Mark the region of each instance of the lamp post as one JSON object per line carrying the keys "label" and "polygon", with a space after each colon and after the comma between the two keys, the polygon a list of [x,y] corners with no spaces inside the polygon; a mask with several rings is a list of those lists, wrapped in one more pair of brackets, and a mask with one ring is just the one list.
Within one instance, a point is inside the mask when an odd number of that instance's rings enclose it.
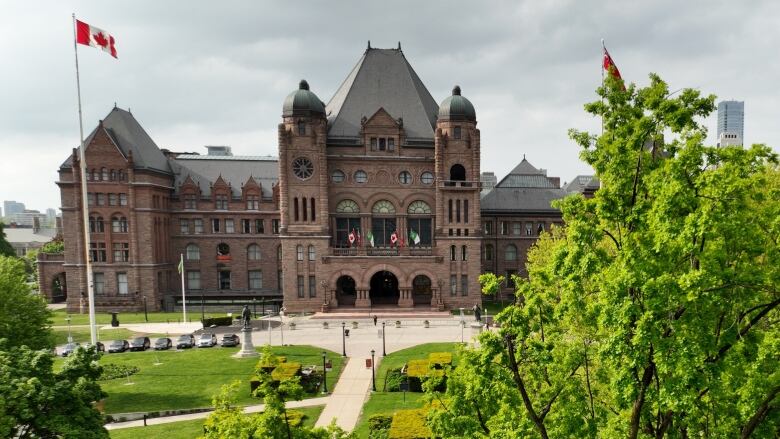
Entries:
{"label": "lamp post", "polygon": [[371,356],[372,376],[372,389],[375,393],[376,391],[375,375],[374,370],[374,362],[375,352],[373,348],[371,351]]}
{"label": "lamp post", "polygon": [[253,308],[253,318],[257,319],[256,306],[256,297],[254,297],[252,298]]}
{"label": "lamp post", "polygon": [[204,292],[201,288],[201,321],[202,323],[205,319],[205,311],[204,296]]}
{"label": "lamp post", "polygon": [[148,318],[147,303],[147,298],[145,294],[143,296],[144,312],[145,318],[145,322],[148,322]]}
{"label": "lamp post", "polygon": [[345,322],[342,322],[342,341],[343,351],[342,356],[345,357],[346,357],[345,341]]}
{"label": "lamp post", "polygon": [[386,322],[383,321],[382,324],[382,335],[383,357],[387,356],[386,355],[385,342],[385,330]]}
{"label": "lamp post", "polygon": [[324,388],[322,393],[324,394],[328,394],[327,384],[326,365],[326,352],[324,351],[322,352],[323,366],[323,384]]}
{"label": "lamp post", "polygon": [[69,315],[67,315],[66,319],[65,319],[68,325],[68,343],[72,343],[73,339],[72,340],[71,329],[71,316]]}

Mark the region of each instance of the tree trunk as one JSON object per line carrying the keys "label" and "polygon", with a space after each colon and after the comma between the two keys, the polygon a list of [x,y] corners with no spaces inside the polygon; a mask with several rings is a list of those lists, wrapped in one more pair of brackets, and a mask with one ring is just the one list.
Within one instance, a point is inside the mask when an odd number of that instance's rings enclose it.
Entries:
{"label": "tree trunk", "polygon": [[506,341],[510,366],[515,383],[521,394],[525,406],[532,421],[538,430],[542,439],[548,439],[548,435],[543,420],[539,417],[534,409],[525,387],[524,383],[520,375],[514,352],[514,347],[512,341],[511,336],[507,336]]}
{"label": "tree trunk", "polygon": [[[636,439],[638,435],[641,416],[641,413],[645,400],[646,391],[652,380],[654,369],[654,364],[651,359],[650,364],[645,368],[641,383],[640,392],[637,398],[634,402],[631,415],[629,429],[629,439]],[[651,356],[652,354],[652,347],[651,349]]]}

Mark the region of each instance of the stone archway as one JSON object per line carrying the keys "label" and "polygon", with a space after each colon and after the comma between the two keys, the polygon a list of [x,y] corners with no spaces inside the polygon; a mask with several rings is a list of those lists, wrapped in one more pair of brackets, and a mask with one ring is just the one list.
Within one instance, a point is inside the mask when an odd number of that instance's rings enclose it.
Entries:
{"label": "stone archway", "polygon": [[371,277],[370,284],[369,296],[372,306],[383,305],[398,305],[400,294],[398,279],[391,271],[382,270],[377,272]]}
{"label": "stone archway", "polygon": [[430,306],[432,302],[433,292],[432,280],[426,275],[421,274],[414,277],[412,281],[412,298],[414,306],[421,305],[425,305]]}
{"label": "stone archway", "polygon": [[357,297],[356,282],[351,276],[343,275],[336,280],[336,295],[338,306],[354,306]]}

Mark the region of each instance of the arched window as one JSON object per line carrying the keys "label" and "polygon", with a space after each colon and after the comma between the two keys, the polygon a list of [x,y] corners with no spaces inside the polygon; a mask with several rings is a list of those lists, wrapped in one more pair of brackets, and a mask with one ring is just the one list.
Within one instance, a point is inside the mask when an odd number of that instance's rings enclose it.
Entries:
{"label": "arched window", "polygon": [[124,181],[125,179],[125,175],[123,171],[122,170],[118,170],[117,173],[117,177],[118,181]]}
{"label": "arched window", "polygon": [[343,171],[339,170],[334,170],[331,175],[331,178],[334,183],[340,183],[344,181],[345,179],[345,175]]}
{"label": "arched window", "polygon": [[517,260],[517,249],[515,245],[511,244],[509,244],[505,249],[505,260],[508,261],[513,261]]}
{"label": "arched window", "polygon": [[375,203],[372,208],[372,213],[377,214],[395,214],[396,212],[395,208],[391,202],[387,200],[380,200]]}
{"label": "arched window", "polygon": [[407,209],[407,213],[412,214],[431,214],[432,212],[431,208],[426,202],[419,200],[411,202]]}
{"label": "arched window", "polygon": [[199,246],[195,244],[188,244],[186,247],[186,256],[187,260],[193,261],[200,260],[200,255]]}
{"label": "arched window", "polygon": [[128,233],[128,223],[126,217],[121,217],[114,216],[112,219],[112,233]]}
{"label": "arched window", "polygon": [[102,180],[104,181],[108,181],[109,179],[109,172],[107,168],[102,168]]}
{"label": "arched window", "polygon": [[110,172],[110,179],[111,181],[115,181],[117,180],[116,171],[113,169],[111,169]]}
{"label": "arched window", "polygon": [[451,245],[450,248],[450,259],[451,261],[455,261],[456,259],[456,251],[457,253],[456,247],[455,245]]}
{"label": "arched window", "polygon": [[316,251],[314,246],[313,245],[309,245],[308,248],[308,260],[311,261],[315,261],[316,259]]}
{"label": "arched window", "polygon": [[301,245],[297,245],[296,250],[296,259],[299,261],[303,261],[304,259],[304,247]]}
{"label": "arched window", "polygon": [[255,244],[250,244],[247,249],[247,254],[248,260],[256,261],[261,259],[261,249],[259,245]]}
{"label": "arched window", "polygon": [[357,183],[366,183],[367,181],[367,176],[366,172],[362,170],[359,170],[355,172],[354,177],[354,181]]}
{"label": "arched window", "polygon": [[307,198],[303,196],[301,204],[302,212],[302,217],[303,221],[307,221]]}
{"label": "arched window", "polygon": [[293,201],[294,209],[294,221],[299,221],[299,210],[298,199],[296,196]]}
{"label": "arched window", "polygon": [[99,216],[95,217],[90,215],[89,220],[89,224],[90,232],[95,233],[104,233],[104,225],[103,218]]}
{"label": "arched window", "polygon": [[467,246],[465,245],[464,244],[461,248],[461,259],[462,261],[466,261],[467,259]]}
{"label": "arched window", "polygon": [[485,247],[485,260],[488,261],[492,261],[493,259],[493,245],[489,244],[488,243]]}
{"label": "arched window", "polygon": [[456,164],[451,167],[450,172],[450,181],[466,181],[466,172],[465,167],[459,164]]}
{"label": "arched window", "polygon": [[432,172],[426,171],[422,173],[420,178],[422,183],[428,185],[434,182],[434,175]]}
{"label": "arched window", "polygon": [[410,184],[412,181],[412,176],[410,172],[406,171],[402,171],[399,175],[399,182],[402,184]]}
{"label": "arched window", "polygon": [[220,243],[217,247],[217,252],[218,256],[229,256],[230,254],[230,248],[228,244],[224,243]]}
{"label": "arched window", "polygon": [[345,199],[338,203],[336,207],[336,213],[359,213],[360,211],[358,204],[354,201],[349,199]]}
{"label": "arched window", "polygon": [[312,222],[316,221],[315,201],[315,198],[313,197],[311,198],[310,199],[310,217]]}
{"label": "arched window", "polygon": [[297,127],[298,125],[298,134],[301,135],[305,135],[306,133],[306,126],[305,122],[301,120],[302,121],[298,121]]}

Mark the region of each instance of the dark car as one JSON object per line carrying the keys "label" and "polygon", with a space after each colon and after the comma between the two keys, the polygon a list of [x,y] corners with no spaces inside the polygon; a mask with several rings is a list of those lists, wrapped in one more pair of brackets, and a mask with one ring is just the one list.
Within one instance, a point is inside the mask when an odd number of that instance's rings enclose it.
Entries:
{"label": "dark car", "polygon": [[130,343],[130,351],[144,351],[150,348],[151,343],[149,337],[137,337],[133,339]]}
{"label": "dark car", "polygon": [[212,347],[217,345],[217,339],[215,333],[202,333],[199,337],[197,343],[198,347]]}
{"label": "dark car", "polygon": [[[95,346],[96,346],[96,352],[105,352],[106,349],[104,344],[101,342],[97,342]],[[84,345],[87,348],[91,347],[93,345],[90,343],[88,343]]]}
{"label": "dark car", "polygon": [[225,334],[222,338],[221,342],[221,346],[226,347],[234,347],[239,345],[240,341],[239,337],[235,334]]}
{"label": "dark car", "polygon": [[195,343],[195,340],[192,334],[181,335],[177,340],[176,345],[176,349],[186,349],[194,347]]}
{"label": "dark car", "polygon": [[127,340],[114,340],[109,344],[108,349],[108,353],[119,353],[127,351],[130,347]]}
{"label": "dark car", "polygon": [[74,352],[81,345],[78,343],[67,343],[64,347],[61,353],[62,356],[65,357]]}
{"label": "dark car", "polygon": [[154,344],[154,349],[157,350],[166,350],[172,347],[172,343],[171,339],[166,337],[166,338],[157,338]]}

